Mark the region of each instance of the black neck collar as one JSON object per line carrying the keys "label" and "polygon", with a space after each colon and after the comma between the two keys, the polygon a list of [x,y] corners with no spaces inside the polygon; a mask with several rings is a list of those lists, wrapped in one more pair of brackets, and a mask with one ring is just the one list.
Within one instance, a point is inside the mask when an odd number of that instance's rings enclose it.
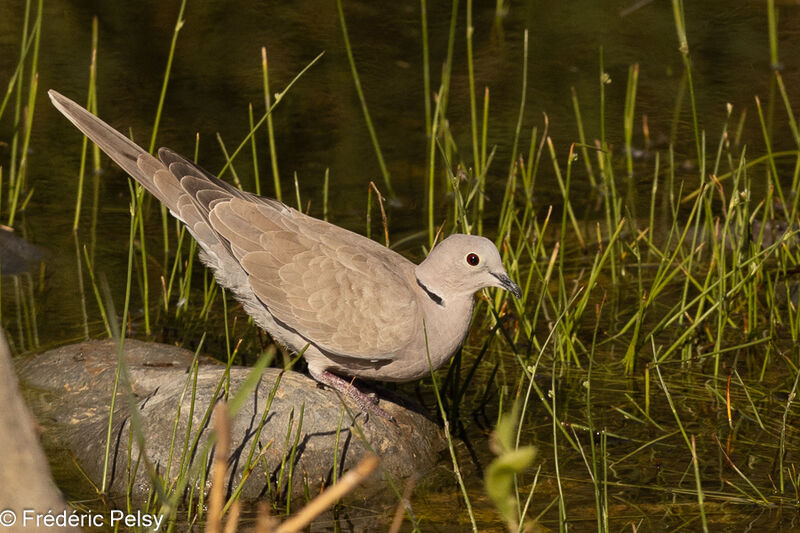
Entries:
{"label": "black neck collar", "polygon": [[444,307],[444,303],[443,298],[430,290],[416,277],[416,281],[419,286],[433,302],[440,306]]}

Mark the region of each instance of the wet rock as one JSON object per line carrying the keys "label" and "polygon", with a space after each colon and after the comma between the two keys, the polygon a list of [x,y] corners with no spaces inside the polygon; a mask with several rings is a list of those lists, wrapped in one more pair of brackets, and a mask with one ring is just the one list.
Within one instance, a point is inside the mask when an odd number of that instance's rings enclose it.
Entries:
{"label": "wet rock", "polygon": [[[37,432],[37,424],[26,407],[19,390],[16,375],[2,329],[0,329],[0,422],[0,505],[0,530],[7,532],[33,531],[39,529],[26,522],[25,509],[32,520],[37,515],[44,516],[49,512],[55,515],[69,511],[50,474],[48,462],[40,445]],[[78,528],[54,526],[46,528],[48,531],[67,532],[79,531]]]}
{"label": "wet rock", "polygon": [[794,233],[786,239],[787,246],[793,247],[797,245],[797,234],[798,228],[791,226],[787,222],[778,220],[768,220],[764,223],[760,220],[754,220],[751,226],[751,237],[754,242],[760,243],[762,249],[770,246],[783,239],[788,232]]}
{"label": "wet rock", "polygon": [[[297,372],[267,368],[233,417],[229,479],[229,492],[245,478],[241,496],[250,499],[291,491],[295,498],[307,490],[313,495],[332,482],[334,463],[339,474],[355,466],[371,449],[380,457],[382,469],[397,482],[431,468],[444,444],[438,426],[420,414],[383,398],[380,406],[396,418],[396,424],[373,415],[367,420],[349,400],[347,406],[356,417],[357,430],[336,392],[319,388],[313,380]],[[152,485],[146,469],[148,464],[171,482],[183,466],[192,472],[190,485],[200,486],[212,457],[206,444],[211,433],[209,407],[221,398],[227,379],[225,367],[203,359],[194,374],[192,367],[193,353],[179,348],[127,339],[124,347],[133,396],[124,384],[119,387],[113,421],[112,448],[109,471],[111,494],[122,495],[129,488],[135,498],[146,498]],[[101,482],[109,409],[117,364],[117,345],[112,341],[89,341],[48,351],[27,361],[20,373],[29,386],[46,391],[33,410],[60,428],[58,440],[71,450],[94,483]],[[380,468],[361,488],[361,492],[373,498],[389,490]],[[229,373],[229,389],[233,398],[253,369],[233,366]],[[131,405],[136,409],[133,426],[141,425],[141,431],[131,430]],[[276,487],[283,466],[282,486]],[[267,411],[272,391],[275,395]]]}
{"label": "wet rock", "polygon": [[4,226],[0,226],[0,274],[5,275],[16,275],[28,271],[44,258],[44,252],[38,247],[29,243],[15,234],[11,229]]}

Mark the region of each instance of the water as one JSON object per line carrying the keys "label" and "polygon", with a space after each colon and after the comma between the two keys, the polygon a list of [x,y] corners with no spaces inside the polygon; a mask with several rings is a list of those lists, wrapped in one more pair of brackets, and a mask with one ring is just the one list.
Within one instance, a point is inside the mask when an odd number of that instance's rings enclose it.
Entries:
{"label": "water", "polygon": [[[157,141],[191,157],[199,133],[199,163],[214,172],[226,162],[215,136],[218,132],[230,152],[248,133],[248,104],[252,102],[257,115],[264,111],[260,47],[268,49],[271,89],[278,93],[315,55],[326,52],[286,96],[274,113],[278,161],[285,202],[295,205],[294,178],[297,174],[302,209],[321,217],[325,169],[330,173],[329,220],[363,234],[369,180],[386,190],[353,85],[334,2],[280,3],[189,3],[177,45]],[[578,140],[570,88],[579,96],[588,142],[600,137],[599,60],[612,82],[606,86],[606,137],[621,155],[623,105],[629,65],[640,64],[634,145],[643,149],[642,118],[646,114],[653,148],[663,151],[674,135],[676,162],[686,161],[686,178],[697,181],[694,140],[687,100],[674,120],[683,71],[670,2],[644,2],[638,9],[626,2],[580,0],[569,2],[512,2],[507,14],[497,19],[493,2],[476,3],[473,16],[476,89],[481,107],[484,86],[490,89],[489,145],[497,148],[487,187],[489,213],[497,213],[502,196],[520,104],[524,29],[529,28],[528,88],[519,149],[526,154],[532,127],[543,132],[545,113],[558,158],[565,159],[570,143]],[[100,117],[148,145],[178,6],[178,2],[75,2],[55,0],[46,2],[39,63],[39,88],[31,147],[29,185],[35,189],[29,205],[16,224],[19,233],[48,252],[44,278],[32,275],[26,282],[36,304],[39,345],[49,346],[77,340],[84,335],[75,241],[71,231],[80,151],[79,133],[50,106],[44,90],[52,88],[82,103],[86,99],[93,15],[100,19],[97,83]],[[425,231],[426,141],[419,2],[379,3],[346,1],[345,11],[359,74],[397,196],[387,207],[393,241]],[[767,103],[771,93],[767,19],[763,2],[686,2],[686,18],[698,112],[710,142],[716,142],[725,119],[725,104],[733,104],[735,121],[747,109],[741,141],[760,153],[764,147],[753,96]],[[129,188],[120,170],[104,159],[94,254],[95,269],[109,280],[114,301],[121,307],[127,258]],[[454,68],[448,116],[458,149],[452,162],[472,165],[463,4],[455,35]],[[784,80],[795,97],[800,75],[800,6],[790,3],[780,5],[779,42]],[[654,461],[623,477],[639,487],[620,491],[620,500],[651,504],[656,515],[669,497],[645,489],[654,479],[669,487],[679,486],[686,458],[682,448],[680,464],[667,477]],[[24,4],[18,0],[0,4],[0,82],[9,78],[17,62]],[[437,90],[447,45],[451,5],[436,2],[428,11],[432,90]],[[602,215],[580,164],[573,179],[576,213],[588,227]],[[20,351],[34,348],[16,319],[14,284],[3,281],[3,320]],[[534,196],[543,214],[553,204],[558,215],[562,197],[546,156]],[[273,195],[265,128],[257,133],[262,190]],[[780,104],[772,117],[774,151],[793,147]],[[92,180],[88,180],[77,249],[94,240],[90,230]],[[255,189],[249,145],[234,165],[246,189]],[[614,382],[609,375],[603,404],[624,402],[619,389],[639,388],[636,382]],[[148,223],[147,247],[159,259],[160,222],[154,208]],[[649,202],[649,174],[630,184],[631,204]],[[103,334],[96,307],[87,288],[88,329],[91,335]],[[546,423],[530,436],[546,456],[552,433]],[[585,480],[569,488],[593,512],[593,495]],[[11,142],[11,109],[0,118],[0,142]],[[471,428],[480,463],[488,461],[484,434]],[[480,468],[468,469],[473,497],[480,501]],[[561,382],[565,394],[581,394],[581,376]],[[173,319],[165,318],[154,336],[171,341]],[[142,335],[141,302],[134,301],[132,329]],[[410,257],[421,257],[419,237],[400,246]],[[0,165],[8,169],[9,147],[0,143]],[[630,424],[610,410],[608,427]],[[442,498],[441,506],[459,508],[458,497]],[[451,202],[441,189],[438,196],[442,214]],[[576,456],[564,464],[585,469]],[[176,336],[191,345],[191,334]]]}

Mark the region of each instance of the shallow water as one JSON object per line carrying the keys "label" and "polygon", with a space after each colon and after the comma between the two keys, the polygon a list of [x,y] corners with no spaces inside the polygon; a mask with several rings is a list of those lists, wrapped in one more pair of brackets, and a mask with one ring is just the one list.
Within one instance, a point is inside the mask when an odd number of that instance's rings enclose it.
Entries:
{"label": "shallow water", "polygon": [[[97,84],[99,115],[146,146],[149,141],[171,37],[180,4],[176,2],[77,2],[54,0],[46,3],[39,64],[39,88],[30,154],[29,186],[34,189],[30,204],[15,225],[18,232],[47,252],[45,275],[3,282],[2,320],[19,352],[104,333],[90,289],[85,289],[88,320],[83,321],[76,255],[85,243],[92,247],[95,269],[106,277],[118,309],[124,300],[129,192],[121,171],[105,160],[99,182],[96,234],[91,231],[93,179],[88,179],[77,242],[71,231],[81,144],[79,134],[49,104],[44,90],[52,88],[82,103],[86,99],[93,15],[100,21]],[[264,109],[259,47],[267,46],[272,92],[278,92],[320,51],[326,54],[298,81],[273,114],[283,200],[295,205],[294,174],[304,210],[323,216],[323,175],[330,170],[329,220],[363,234],[369,181],[386,191],[350,74],[334,2],[280,3],[189,3],[179,36],[157,141],[191,157],[199,133],[199,164],[215,172],[225,161],[215,137],[218,132],[230,152],[248,133],[248,104],[252,102],[258,116]],[[646,148],[640,122],[647,115],[651,144],[643,159],[664,150],[674,132],[676,161],[685,163],[686,179],[697,181],[692,126],[686,102],[674,121],[683,68],[669,2],[646,2],[636,9],[628,2],[513,2],[505,15],[496,19],[494,2],[476,3],[474,10],[475,79],[480,102],[485,85],[491,90],[489,144],[497,149],[486,192],[488,212],[497,215],[520,104],[524,28],[529,28],[528,89],[520,144],[526,154],[532,127],[544,128],[543,112],[558,155],[562,160],[577,137],[570,88],[576,89],[588,140],[599,137],[599,55],[612,82],[606,86],[606,138],[622,152],[622,112],[629,65],[640,64],[634,145]],[[387,206],[392,238],[409,257],[420,258],[425,219],[426,143],[419,4],[411,1],[380,3],[346,1],[345,10],[359,73],[397,198]],[[716,142],[730,102],[736,119],[747,108],[741,142],[764,151],[753,96],[769,103],[771,94],[767,21],[764,3],[711,1],[685,3],[698,113],[711,143]],[[611,524],[624,528],[636,523],[643,530],[696,525],[696,499],[680,491],[695,488],[681,435],[674,435],[617,465],[612,495],[618,505]],[[676,430],[663,398],[652,415],[666,430],[639,423],[619,411],[636,413],[625,394],[638,397],[643,387],[641,378],[621,379],[617,367],[601,364],[593,370],[594,428],[607,427],[615,461],[649,440]],[[685,419],[694,421],[699,453],[718,458],[703,474],[709,490],[730,488],[720,446],[713,440],[720,420],[719,403],[710,399],[708,368],[675,369],[668,387],[681,390]],[[485,441],[497,414],[490,409],[464,419],[466,442],[458,445],[482,529],[501,528],[481,489],[481,471],[491,457]],[[762,489],[772,483],[766,464],[771,464],[775,431],[786,403],[772,403],[770,387],[785,391],[784,375],[771,375],[765,382],[762,399],[773,424],[764,437],[750,419],[743,423],[739,454]],[[469,525],[446,457],[439,476],[419,490],[427,495],[416,503],[424,530],[452,531]],[[463,9],[461,5],[448,116],[459,151],[454,159],[469,166],[472,158]],[[795,512],[719,499],[709,517],[722,529],[737,530],[745,521],[754,528],[790,528]],[[593,530],[594,493],[580,454],[562,454],[562,470],[576,475],[561,482],[568,488],[570,528]],[[784,82],[796,99],[800,77],[800,5],[790,2],[780,5],[779,36]],[[224,333],[218,321],[177,320],[171,316],[157,316],[153,337],[191,346],[208,330],[207,351],[223,353]],[[557,496],[552,472],[553,428],[538,404],[526,437],[539,448],[544,478],[533,501],[534,517]],[[8,79],[17,63],[24,5],[20,0],[0,4],[0,80]],[[566,398],[560,420],[585,423],[585,369],[557,368],[555,395]],[[429,5],[432,91],[437,89],[447,44],[450,4]],[[602,216],[588,181],[576,164],[573,207],[588,229]],[[551,170],[539,175],[534,200],[543,214],[551,204],[560,218],[561,194]],[[151,289],[158,293],[161,221],[151,205],[146,245],[154,254]],[[649,205],[651,175],[638,175],[626,185],[629,206]],[[257,134],[262,191],[274,195],[264,129]],[[792,146],[782,108],[776,104],[772,134],[775,151]],[[249,146],[234,165],[245,189],[255,189]],[[34,301],[36,329],[17,318],[21,294]],[[142,303],[134,300],[130,332],[143,338]],[[575,278],[593,258],[573,252],[567,275]],[[610,341],[602,346],[599,360],[617,361],[625,347]],[[0,142],[9,143],[13,128],[9,109],[0,119]],[[437,196],[443,217],[452,201],[442,187]],[[558,528],[554,507],[543,516],[542,526]],[[621,287],[617,302],[621,309],[636,303]],[[7,167],[10,147],[0,143],[0,165]],[[474,355],[484,340],[476,334],[467,350]],[[547,390],[553,374],[548,365],[540,370]],[[250,330],[246,346],[256,347],[261,340]],[[588,446],[588,437],[575,429],[576,439]],[[372,232],[381,233],[377,217],[373,217]],[[0,213],[6,221],[5,189]],[[592,323],[582,331],[590,340]],[[619,324],[608,323],[607,335]]]}

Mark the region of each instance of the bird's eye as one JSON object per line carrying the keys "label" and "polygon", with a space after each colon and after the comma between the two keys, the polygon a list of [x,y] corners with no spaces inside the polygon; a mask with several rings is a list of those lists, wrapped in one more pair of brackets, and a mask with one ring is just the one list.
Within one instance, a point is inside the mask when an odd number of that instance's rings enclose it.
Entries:
{"label": "bird's eye", "polygon": [[476,266],[480,263],[480,259],[478,255],[474,253],[469,253],[466,257],[466,261],[468,264],[472,266]]}

